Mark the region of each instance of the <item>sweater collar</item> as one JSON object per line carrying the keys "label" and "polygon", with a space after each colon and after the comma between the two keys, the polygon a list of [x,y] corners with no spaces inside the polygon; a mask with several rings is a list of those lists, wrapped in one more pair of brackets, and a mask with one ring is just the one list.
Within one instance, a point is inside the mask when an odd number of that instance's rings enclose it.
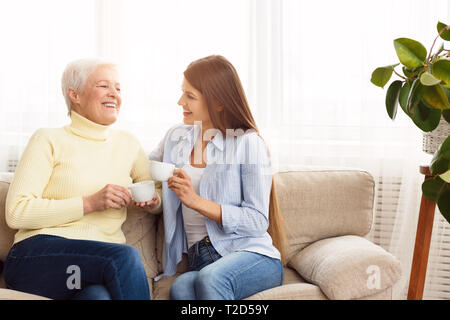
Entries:
{"label": "sweater collar", "polygon": [[72,121],[69,127],[70,131],[76,135],[90,140],[103,141],[107,140],[110,135],[110,130],[109,126],[101,125],[87,119],[76,112],[72,110],[71,113],[71,119]]}

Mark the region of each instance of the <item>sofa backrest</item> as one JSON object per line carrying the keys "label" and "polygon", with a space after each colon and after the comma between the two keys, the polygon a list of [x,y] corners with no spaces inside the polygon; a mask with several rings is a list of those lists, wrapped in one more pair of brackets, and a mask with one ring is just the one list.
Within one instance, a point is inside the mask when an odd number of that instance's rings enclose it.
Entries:
{"label": "sofa backrest", "polygon": [[299,171],[278,172],[275,176],[275,183],[279,204],[285,223],[289,246],[288,260],[296,253],[311,243],[322,239],[345,235],[354,235],[365,236],[370,230],[372,225],[374,198],[374,179],[368,172],[356,170],[307,170]]}

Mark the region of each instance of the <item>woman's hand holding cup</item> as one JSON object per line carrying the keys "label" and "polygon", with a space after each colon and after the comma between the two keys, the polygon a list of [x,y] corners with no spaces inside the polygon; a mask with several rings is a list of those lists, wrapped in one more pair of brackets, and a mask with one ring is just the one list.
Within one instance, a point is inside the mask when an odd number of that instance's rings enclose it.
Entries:
{"label": "woman's hand holding cup", "polygon": [[159,197],[157,193],[156,192],[152,200],[151,201],[141,202],[137,202],[133,201],[134,205],[146,211],[150,211],[154,209],[159,205],[160,201]]}
{"label": "woman's hand holding cup", "polygon": [[197,204],[200,197],[195,191],[192,184],[190,177],[184,170],[180,169],[175,169],[173,172],[173,176],[168,179],[168,188],[175,192],[183,204],[188,207],[195,210],[194,206]]}
{"label": "woman's hand holding cup", "polygon": [[124,187],[118,185],[108,184],[98,192],[93,194],[89,196],[83,197],[84,214],[97,211],[101,211],[109,209],[116,209],[118,210],[124,207],[128,206],[132,199],[130,192]]}
{"label": "woman's hand holding cup", "polygon": [[132,195],[133,203],[134,205],[147,211],[151,211],[157,207],[160,203],[160,199],[158,195],[155,190],[155,186],[154,181],[148,180],[143,181],[130,185],[128,188]]}

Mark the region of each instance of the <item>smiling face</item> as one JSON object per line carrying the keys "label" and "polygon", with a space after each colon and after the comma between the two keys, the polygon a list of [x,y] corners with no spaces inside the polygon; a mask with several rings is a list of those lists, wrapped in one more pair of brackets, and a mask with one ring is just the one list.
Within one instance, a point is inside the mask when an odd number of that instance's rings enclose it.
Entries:
{"label": "smiling face", "polygon": [[207,106],[205,101],[201,92],[196,89],[185,79],[183,79],[182,86],[182,94],[177,104],[183,107],[183,120],[185,124],[189,125],[193,125],[195,121],[202,121],[202,129],[205,130],[213,127],[212,125]]}
{"label": "smiling face", "polygon": [[69,89],[69,95],[73,103],[73,109],[82,116],[98,124],[105,125],[109,125],[113,123],[117,120],[121,105],[120,86],[118,79],[118,74],[116,70],[109,66],[98,66],[89,76],[80,93],[77,92],[70,88]]}

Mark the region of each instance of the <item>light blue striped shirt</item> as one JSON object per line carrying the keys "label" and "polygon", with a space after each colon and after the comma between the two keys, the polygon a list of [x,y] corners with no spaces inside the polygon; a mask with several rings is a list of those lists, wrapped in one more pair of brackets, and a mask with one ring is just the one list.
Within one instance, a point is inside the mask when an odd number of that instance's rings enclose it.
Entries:
{"label": "light blue striped shirt", "polygon": [[[217,203],[221,205],[222,215],[222,225],[206,217],[206,228],[210,239],[217,252],[223,256],[236,251],[249,251],[280,259],[280,252],[272,245],[272,240],[267,231],[269,223],[268,217],[271,185],[272,181],[272,170],[268,153],[265,143],[256,132],[228,131],[225,139],[218,129],[207,137],[208,131],[203,136],[208,140],[213,137],[206,147],[206,166],[199,187],[199,196]],[[158,280],[163,276],[170,276],[175,274],[177,265],[182,259],[182,254],[187,252],[187,244],[182,215],[181,202],[175,192],[169,189],[167,182],[162,182],[164,226],[164,235],[162,261],[163,273],[154,279]],[[161,161],[175,164],[176,168],[181,168],[186,164],[190,163],[190,156],[197,138],[201,130],[201,126],[180,124],[171,128],[155,150],[148,156],[150,160]]]}

